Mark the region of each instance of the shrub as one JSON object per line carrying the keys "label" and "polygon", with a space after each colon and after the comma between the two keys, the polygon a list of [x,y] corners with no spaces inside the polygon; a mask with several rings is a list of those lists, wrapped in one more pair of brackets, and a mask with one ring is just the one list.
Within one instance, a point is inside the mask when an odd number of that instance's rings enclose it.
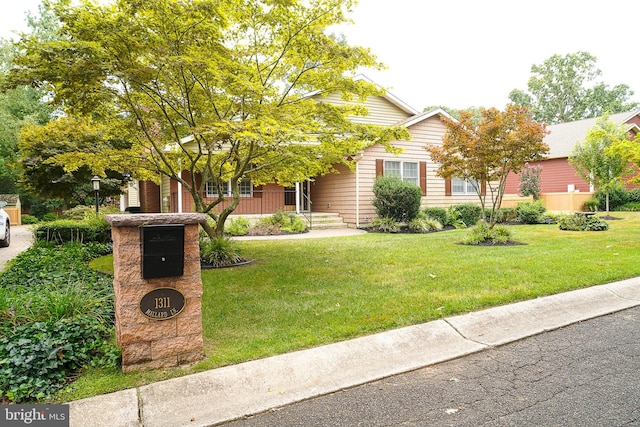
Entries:
{"label": "shrub", "polygon": [[248,231],[251,227],[251,222],[247,218],[243,217],[238,217],[230,220],[225,226],[225,231],[229,234],[233,236],[241,236],[246,235]]}
{"label": "shrub", "polygon": [[540,200],[535,202],[524,202],[518,203],[516,208],[517,214],[517,221],[526,224],[537,224],[541,222],[542,215],[546,210],[544,205]]}
{"label": "shrub", "polygon": [[558,218],[558,222],[560,230],[571,231],[606,231],[609,227],[607,223],[594,215],[588,217],[582,214],[575,214],[571,215],[565,215]]}
{"label": "shrub", "polygon": [[21,220],[22,224],[27,225],[33,224],[37,224],[38,222],[38,218],[34,216],[26,214],[21,216]]}
{"label": "shrub", "polygon": [[91,242],[106,243],[111,241],[111,229],[108,223],[102,218],[90,217],[82,221],[66,220],[59,220],[38,225],[35,230],[36,239],[59,244],[74,242],[86,243]]}
{"label": "shrub", "polygon": [[466,203],[452,206],[451,211],[456,211],[459,215],[460,220],[468,227],[475,225],[480,219],[482,215],[482,208],[478,205],[471,203]]}
{"label": "shrub", "polygon": [[383,218],[375,218],[371,223],[371,227],[375,230],[380,232],[391,233],[396,233],[400,231],[400,223],[392,218],[381,217]]}
{"label": "shrub", "polygon": [[211,239],[206,238],[200,240],[200,258],[203,263],[215,267],[223,267],[236,265],[247,260],[240,256],[239,251],[235,244],[232,240],[223,237]]}
{"label": "shrub", "polygon": [[628,202],[618,208],[621,211],[633,211],[635,212],[640,211],[640,202]]}
{"label": "shrub", "polygon": [[42,218],[42,221],[47,222],[57,221],[58,217],[55,213],[51,212],[47,212]]}
{"label": "shrub", "polygon": [[425,233],[429,232],[442,230],[443,226],[437,219],[427,217],[425,218],[416,218],[409,222],[408,226],[408,230],[413,233]]}
{"label": "shrub", "polygon": [[506,244],[511,240],[512,235],[511,230],[504,226],[495,226],[491,229],[486,222],[481,222],[471,229],[463,241],[464,244],[469,245],[478,245],[483,244],[487,245]]}
{"label": "shrub", "polygon": [[448,225],[448,220],[447,209],[440,207],[429,207],[422,210],[426,217],[432,218],[438,221],[443,225]]}
{"label": "shrub", "polygon": [[[627,190],[621,185],[618,185],[610,189],[609,194],[609,210],[615,210],[627,202],[629,197]],[[603,190],[598,189],[595,194],[596,200],[598,200],[598,209],[601,211],[606,211],[606,194]]]}
{"label": "shrub", "polygon": [[408,183],[397,177],[380,177],[376,179],[373,189],[374,197],[372,202],[379,218],[391,218],[396,221],[401,222],[409,222],[417,216],[420,210],[421,198],[421,190],[418,186]]}
{"label": "shrub", "polygon": [[463,220],[462,221],[461,215],[454,207],[450,207],[448,211],[447,212],[447,225],[451,225],[457,229],[464,228],[468,227],[467,226]]}
{"label": "shrub", "polygon": [[501,208],[498,213],[498,217],[499,221],[497,222],[512,222],[517,220],[517,209],[515,208]]}
{"label": "shrub", "polygon": [[280,211],[268,217],[261,218],[257,225],[249,230],[248,234],[253,235],[262,235],[281,234],[282,232],[291,233],[300,233],[307,230],[307,225],[305,221],[293,212],[285,211]]}
{"label": "shrub", "polygon": [[597,212],[599,203],[600,202],[596,199],[592,199],[584,202],[584,207],[585,211],[590,212]]}
{"label": "shrub", "polygon": [[629,190],[627,195],[628,197],[628,202],[635,203],[640,203],[640,188],[634,188],[630,190]]}

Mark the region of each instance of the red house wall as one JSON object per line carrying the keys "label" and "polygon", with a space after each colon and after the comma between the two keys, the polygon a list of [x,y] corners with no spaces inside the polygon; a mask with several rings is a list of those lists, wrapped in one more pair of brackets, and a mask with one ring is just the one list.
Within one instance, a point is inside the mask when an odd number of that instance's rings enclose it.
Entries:
{"label": "red house wall", "polygon": [[[530,163],[531,166],[538,165],[542,165],[541,180],[541,193],[562,192],[567,192],[568,185],[573,184],[576,190],[583,192],[589,192],[590,188],[589,184],[577,174],[566,158],[559,158]],[[512,173],[508,176],[505,189],[505,194],[519,194],[520,176]]]}

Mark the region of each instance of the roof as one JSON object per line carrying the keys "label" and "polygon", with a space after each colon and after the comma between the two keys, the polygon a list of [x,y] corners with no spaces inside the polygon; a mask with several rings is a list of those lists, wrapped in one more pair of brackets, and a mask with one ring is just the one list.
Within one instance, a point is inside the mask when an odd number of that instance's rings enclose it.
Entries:
{"label": "roof", "polygon": [[8,206],[15,206],[19,204],[19,195],[17,194],[0,194],[0,201],[4,201],[6,202]]}
{"label": "roof", "polygon": [[403,120],[396,125],[401,126],[409,127],[415,124],[423,121],[427,119],[436,115],[444,116],[450,119],[455,121],[456,119],[454,118],[444,110],[440,108],[428,111],[418,114],[416,114]]}
{"label": "roof", "polygon": [[[549,158],[561,158],[568,157],[571,153],[575,144],[582,141],[590,128],[594,127],[598,118],[590,118],[576,121],[547,126],[547,129],[550,133],[544,138],[544,142],[550,147]],[[609,115],[609,119],[617,123],[625,123],[635,116],[640,114],[640,110],[633,111],[614,114]],[[633,128],[636,125],[630,124],[629,129]]]}

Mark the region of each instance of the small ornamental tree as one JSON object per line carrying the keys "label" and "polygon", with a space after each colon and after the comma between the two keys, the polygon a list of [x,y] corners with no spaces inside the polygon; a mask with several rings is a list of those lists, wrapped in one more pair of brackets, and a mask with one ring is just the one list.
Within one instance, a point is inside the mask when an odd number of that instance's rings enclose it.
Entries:
{"label": "small ornamental tree", "polygon": [[540,165],[530,166],[527,162],[520,175],[519,194],[524,197],[532,196],[534,201],[539,200],[542,166]]}
{"label": "small ornamental tree", "polygon": [[569,158],[570,163],[581,177],[606,194],[605,210],[609,216],[609,194],[612,189],[620,185],[623,176],[631,172],[627,165],[627,161],[621,154],[607,150],[610,146],[628,141],[628,135],[627,126],[623,124],[618,124],[610,120],[607,114],[596,121],[596,125],[588,131],[584,141],[580,142],[575,145],[572,153]]}
{"label": "small ornamental tree", "polygon": [[[462,110],[459,122],[443,116],[443,121],[447,129],[441,146],[433,145],[426,147],[433,161],[439,163],[437,175],[444,178],[456,178],[477,182],[476,190],[482,209],[482,218],[492,228],[497,221],[508,175],[512,172],[519,173],[527,163],[544,159],[549,147],[542,141],[547,132],[544,124],[533,121],[528,112],[527,107],[508,105],[503,113],[495,108],[480,109],[481,120],[475,124],[470,112]],[[490,212],[488,222],[485,213],[488,207]]]}

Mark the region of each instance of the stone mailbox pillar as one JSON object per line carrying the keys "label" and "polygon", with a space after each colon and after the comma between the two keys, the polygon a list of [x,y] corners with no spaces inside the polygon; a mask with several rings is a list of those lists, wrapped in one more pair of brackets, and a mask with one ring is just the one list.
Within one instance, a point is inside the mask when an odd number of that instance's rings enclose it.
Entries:
{"label": "stone mailbox pillar", "polygon": [[122,371],[126,372],[175,366],[200,360],[203,356],[202,318],[201,309],[202,285],[200,273],[200,263],[198,233],[199,225],[207,220],[205,214],[121,214],[117,215],[105,215],[105,219],[112,227],[114,266],[114,292],[117,342],[122,351]]}

